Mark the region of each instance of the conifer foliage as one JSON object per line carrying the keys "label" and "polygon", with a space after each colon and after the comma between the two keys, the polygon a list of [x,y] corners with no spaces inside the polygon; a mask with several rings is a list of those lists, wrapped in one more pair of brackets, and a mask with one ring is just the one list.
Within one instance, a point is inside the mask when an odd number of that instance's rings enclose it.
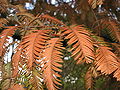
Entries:
{"label": "conifer foliage", "polygon": [[[50,16],[45,14],[46,15],[39,15],[35,16],[26,12],[26,13],[22,12],[18,12],[15,16],[14,21],[13,18],[9,18],[8,22],[13,22],[14,26],[6,25],[8,23],[6,23],[5,19],[1,19],[0,24],[1,31],[0,36],[0,59],[2,63],[0,68],[3,67],[4,63],[4,58],[7,52],[8,54],[9,52],[9,47],[12,46],[13,52],[12,50],[11,61],[11,73],[13,73],[8,76],[4,75],[4,69],[0,69],[1,70],[3,75],[2,79],[4,83],[6,83],[4,82],[10,83],[9,86],[4,87],[5,89],[12,90],[44,90],[45,87],[49,90],[56,90],[61,89],[62,85],[62,80],[61,82],[62,74],[62,69],[64,62],[64,50],[68,50],[71,54],[71,58],[76,62],[76,66],[78,64],[86,64],[90,67],[86,73],[85,77],[86,85],[86,89],[90,89],[93,88],[94,83],[93,79],[101,75],[105,75],[107,76],[111,75],[119,81],[120,81],[120,62],[119,58],[112,50],[109,46],[100,41],[93,37],[96,36],[88,29],[83,25],[73,25],[69,26],[65,24],[61,21],[56,18]],[[120,38],[119,32],[115,30],[120,28],[116,26],[116,24],[110,21],[108,22],[104,21],[101,25],[102,29],[105,28],[109,29],[109,34],[111,38],[114,41],[119,42],[120,40],[119,36]],[[88,0],[89,4],[91,4],[92,8],[96,8],[97,5],[101,5],[103,2],[103,0]],[[21,38],[19,40],[13,37],[17,36]],[[6,82],[10,78],[11,82]],[[12,42],[10,43],[11,38],[13,38]],[[3,88],[4,84],[3,86],[0,88]],[[99,75],[97,74],[100,73]]]}

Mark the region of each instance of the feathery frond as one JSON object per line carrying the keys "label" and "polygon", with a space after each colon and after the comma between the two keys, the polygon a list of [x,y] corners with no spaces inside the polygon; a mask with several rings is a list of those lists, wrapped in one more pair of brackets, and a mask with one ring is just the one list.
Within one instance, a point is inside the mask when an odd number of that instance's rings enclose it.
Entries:
{"label": "feathery frond", "polygon": [[103,24],[105,24],[102,26],[106,25],[106,27],[108,30],[108,32],[111,38],[115,41],[119,41],[120,43],[120,30],[118,26],[118,24],[117,24],[113,21],[107,21],[105,20]]}
{"label": "feathery frond", "polygon": [[15,14],[17,15],[17,18],[16,18],[21,24],[26,25],[32,20],[35,19],[35,16],[32,14],[24,12],[20,13]]}
{"label": "feathery frond", "polygon": [[[118,25],[120,25],[115,22],[111,20],[103,19],[101,20],[100,20],[96,23],[100,23],[100,25],[96,26],[95,29],[98,29],[101,34],[105,34],[103,35],[106,37],[108,37],[112,40],[118,42],[120,42],[120,30]],[[104,36],[102,35],[100,35],[102,36]]]}
{"label": "feathery frond", "polygon": [[14,85],[10,88],[7,90],[25,90],[22,85],[16,84]]}
{"label": "feathery frond", "polygon": [[7,22],[9,21],[4,18],[0,18],[0,28],[5,27],[5,24],[9,23]]}
{"label": "feathery frond", "polygon": [[0,0],[0,4],[3,4],[8,5],[8,1],[6,0]]}
{"label": "feathery frond", "polygon": [[42,54],[45,56],[44,62],[45,60],[45,64],[43,68],[42,67],[43,74],[43,78],[46,85],[49,90],[55,90],[59,88],[58,85],[61,85],[59,78],[61,77],[59,74],[59,72],[63,71],[60,69],[62,67],[61,63],[63,63],[62,58],[62,54],[61,50],[63,49],[61,41],[59,38],[53,38],[47,43],[49,43],[49,47],[44,50],[46,51]]}
{"label": "feathery frond", "polygon": [[119,57],[117,58],[120,58],[120,44],[114,43],[109,43],[111,44],[115,54]]}
{"label": "feathery frond", "polygon": [[29,81],[30,82],[32,86],[31,89],[34,90],[43,90],[42,79],[43,79],[41,74],[40,70],[35,70],[37,69],[33,68],[32,75]]}
{"label": "feathery frond", "polygon": [[[37,17],[40,18],[41,21],[46,24],[48,25],[51,24],[57,26],[66,26],[64,23],[57,19],[48,15],[41,15]],[[45,22],[46,22],[47,23],[45,23]],[[49,22],[49,23],[48,24],[48,22]]]}
{"label": "feathery frond", "polygon": [[44,25],[45,24],[41,23],[41,21],[36,19],[36,17],[32,14],[24,12],[21,13],[18,13],[16,14],[17,16],[16,20],[18,23],[19,24],[22,26],[20,29],[19,28],[21,36],[25,36],[24,35],[29,33],[31,28],[34,29],[32,28],[37,29],[36,27],[39,26],[39,27]]}
{"label": "feathery frond", "polygon": [[2,33],[0,35],[0,56],[3,56],[7,47],[8,46],[4,44],[8,43],[8,40],[6,40],[10,38],[8,37],[13,35],[15,30],[16,30],[17,27],[15,26],[8,26],[10,27],[6,27],[6,29],[2,31]]}
{"label": "feathery frond", "polygon": [[[118,64],[118,69],[115,71],[115,73],[114,73],[114,77],[116,77],[118,81],[120,81],[120,62],[119,62],[119,64]],[[120,61],[120,60],[119,60]]]}
{"label": "feathery frond", "polygon": [[96,52],[97,54],[96,53],[96,57],[95,61],[96,59],[95,64],[98,71],[99,69],[102,73],[103,74],[108,75],[106,74],[110,74],[115,71],[118,67],[117,68],[118,64],[118,59],[115,55],[115,54],[110,51],[111,49],[107,47],[103,46],[102,46],[98,48]]}
{"label": "feathery frond", "polygon": [[52,30],[40,30],[34,33],[32,33],[30,34],[25,36],[23,39],[21,44],[23,48],[21,49],[23,49],[25,54],[27,55],[25,56],[27,60],[27,64],[28,68],[31,68],[33,66],[33,62],[37,64],[41,63],[40,62],[36,60],[40,60],[41,56],[40,58],[41,55],[40,54],[43,50],[45,48],[45,44],[46,42],[44,41],[48,40],[49,36],[49,32]]}
{"label": "feathery frond", "polygon": [[97,6],[98,5],[102,5],[104,0],[88,0],[88,2],[92,7],[94,10]]}
{"label": "feathery frond", "polygon": [[17,15],[17,19],[21,24],[25,25],[32,26],[32,27],[38,25],[42,26],[44,25],[40,22],[42,21],[36,20],[36,17],[32,14],[26,12],[22,12],[20,13],[15,14]]}
{"label": "feathery frond", "polygon": [[93,85],[93,78],[91,69],[88,69],[88,70],[85,75],[85,86],[87,90],[91,89]]}
{"label": "feathery frond", "polygon": [[98,75],[96,70],[95,67],[91,66],[91,68],[90,66],[87,72],[86,71],[85,80],[85,85],[87,90],[92,89],[94,89],[94,77],[95,79]]}
{"label": "feathery frond", "polygon": [[[107,43],[102,38],[98,36],[98,37],[90,33],[85,27],[81,25],[77,26],[67,26],[63,23],[64,21],[67,24],[75,23],[77,24],[84,23],[88,26],[90,26],[90,22],[93,22],[98,19],[103,17],[99,16],[99,15],[102,11],[106,13],[107,9],[105,5],[106,3],[101,7],[95,8],[99,5],[102,5],[105,0],[72,0],[68,2],[64,2],[63,0],[57,0],[55,5],[52,4],[51,0],[37,0],[41,2],[32,2],[34,0],[28,0],[27,1],[31,1],[26,3],[27,0],[20,0],[15,1],[15,0],[0,0],[0,7],[1,17],[6,17],[6,19],[0,18],[0,27],[1,31],[0,38],[0,64],[1,62],[0,69],[1,73],[0,78],[0,89],[17,90],[43,90],[44,88],[50,90],[59,90],[62,84],[61,81],[61,76],[66,76],[63,79],[64,86],[66,81],[74,85],[76,84],[79,78],[77,77],[78,73],[76,74],[79,70],[74,71],[70,72],[64,72],[67,70],[71,70],[76,69],[72,60],[75,60],[79,64],[85,65],[85,69],[81,70],[83,66],[79,66],[79,68],[82,72],[80,76],[82,77],[81,82],[85,79],[86,89],[94,89],[94,80],[99,76],[97,71],[101,71],[100,75],[103,74],[108,75],[108,77],[112,75],[120,82],[120,62],[117,56],[119,57],[120,47],[119,48],[120,36],[120,31],[118,23],[106,18],[98,21],[99,22],[95,23],[96,29],[98,29],[99,35],[104,37],[105,40],[111,42],[112,51],[111,48],[107,47]],[[30,13],[27,13],[28,10],[24,8],[24,6],[17,4],[23,2],[27,5],[28,4],[32,6],[33,4],[34,9],[29,11],[35,14],[40,11],[38,11],[36,9],[38,5],[42,14],[38,14],[37,17]],[[14,52],[14,47],[16,47],[16,43],[13,42],[15,41],[17,36],[19,36],[21,40]],[[4,63],[6,56],[9,52],[13,55],[10,56],[10,62]],[[46,15],[42,15],[46,14],[47,13],[53,15],[61,19],[64,18],[63,22],[53,17]],[[111,11],[107,11],[111,14],[115,14],[118,20],[120,19],[116,14],[118,8],[116,9],[114,13],[110,13],[113,11],[110,7]],[[8,40],[10,37],[14,41],[10,44]],[[47,9],[43,7],[50,7],[52,8],[45,10]],[[68,62],[66,60],[64,65],[63,58],[65,61],[65,57]],[[62,69],[63,65],[63,75],[61,75]],[[52,9],[54,9],[53,12],[48,12]],[[88,67],[90,66],[86,73],[85,71]],[[10,26],[5,27],[7,23]],[[9,46],[14,46],[9,49]],[[96,11],[92,10],[96,8]],[[70,10],[72,10],[72,16]],[[105,10],[102,9],[104,6]],[[44,87],[43,82],[46,86]],[[73,89],[78,88],[77,86]],[[115,41],[117,43],[112,43]],[[65,67],[69,66],[67,69]],[[69,68],[72,66],[72,69]],[[85,78],[83,79],[84,74]],[[65,50],[63,50],[65,46]],[[71,75],[75,73],[75,75]],[[109,1],[112,2],[112,0]],[[12,72],[11,70],[12,67]]]}
{"label": "feathery frond", "polygon": [[6,0],[0,0],[0,12],[5,13],[7,10],[8,5],[8,1]]}
{"label": "feathery frond", "polygon": [[17,49],[15,54],[13,55],[12,60],[12,64],[13,68],[12,72],[12,76],[15,77],[17,76],[18,72],[19,68],[18,70],[19,63],[21,59],[22,48],[23,47],[19,45]]}
{"label": "feathery frond", "polygon": [[72,52],[72,56],[74,56],[74,58],[77,62],[78,63],[84,62],[89,63],[91,63],[94,58],[94,52],[92,38],[91,40],[90,33],[82,26],[76,26],[74,27],[70,28],[72,29],[65,28],[63,33],[65,36],[66,34],[65,39],[69,39],[68,44],[68,45],[72,45],[72,48],[69,50]]}

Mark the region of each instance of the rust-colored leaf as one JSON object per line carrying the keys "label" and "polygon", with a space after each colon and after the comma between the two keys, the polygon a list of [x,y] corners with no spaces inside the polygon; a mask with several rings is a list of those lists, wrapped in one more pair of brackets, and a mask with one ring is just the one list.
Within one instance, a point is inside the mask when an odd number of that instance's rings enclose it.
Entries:
{"label": "rust-colored leaf", "polygon": [[120,57],[120,44],[114,43],[109,43],[111,44],[113,49],[114,49],[114,53],[118,56],[119,59]]}
{"label": "rust-colored leaf", "polygon": [[95,79],[98,75],[96,70],[95,67],[91,66],[91,68],[90,66],[86,73],[85,78],[85,86],[87,90],[92,89],[93,90],[94,88],[94,77]]}
{"label": "rust-colored leaf", "polygon": [[5,13],[7,11],[8,5],[8,1],[6,0],[0,0],[0,12]]}
{"label": "rust-colored leaf", "polygon": [[63,62],[61,58],[62,56],[61,50],[63,49],[62,44],[59,39],[60,38],[54,38],[49,41],[50,44],[48,48],[46,48],[44,53],[43,53],[45,57],[45,60],[44,60],[46,63],[42,69],[43,73],[43,77],[45,81],[46,87],[47,85],[48,90],[57,90],[55,89],[60,88],[56,85],[61,85],[60,80],[57,78],[62,76],[59,75],[59,72],[63,71],[60,69],[62,67],[61,63]]}
{"label": "rust-colored leaf", "polygon": [[9,89],[7,90],[25,90],[22,85],[16,84],[14,85]]}
{"label": "rust-colored leaf", "polygon": [[120,30],[118,24],[113,21],[105,21],[104,24],[105,26],[105,24],[109,26],[105,27],[108,28],[109,31],[108,31],[111,38],[115,41],[119,41],[120,43]]}
{"label": "rust-colored leaf", "polygon": [[94,10],[97,6],[98,5],[102,5],[104,0],[88,0],[88,2],[92,7]]}
{"label": "rust-colored leaf", "polygon": [[6,0],[0,0],[0,4],[3,4],[8,5],[8,1]]}
{"label": "rust-colored leaf", "polygon": [[[118,69],[115,71],[115,73],[114,73],[114,77],[116,77],[118,81],[120,81],[120,62],[119,62],[119,64],[118,64]],[[120,60],[119,60],[120,61]]]}
{"label": "rust-colored leaf", "polygon": [[77,62],[78,63],[84,62],[89,63],[91,63],[94,58],[94,50],[92,40],[89,33],[84,27],[80,26],[74,26],[76,27],[72,27],[72,29],[65,28],[63,34],[65,35],[65,39],[69,39],[68,44],[68,45],[72,45],[72,48],[69,50],[72,52],[72,56],[74,56],[74,58]]}
{"label": "rust-colored leaf", "polygon": [[87,73],[86,71],[85,80],[85,86],[87,90],[91,89],[93,85],[93,81],[92,70],[90,69],[88,69]]}
{"label": "rust-colored leaf", "polygon": [[13,65],[12,75],[13,77],[17,76],[18,72],[18,67],[20,59],[21,61],[21,56],[22,50],[20,45],[17,49],[15,54],[13,55],[12,60],[12,67]]}
{"label": "rust-colored leaf", "polygon": [[0,28],[6,26],[4,25],[8,23],[7,19],[3,18],[0,18]]}
{"label": "rust-colored leaf", "polygon": [[48,34],[50,30],[41,30],[35,33],[32,33],[28,35],[25,36],[22,41],[21,46],[22,44],[22,48],[24,52],[24,55],[26,56],[24,56],[27,60],[27,64],[28,68],[31,68],[33,65],[33,63],[40,64],[40,61],[39,63],[41,56],[41,54],[40,54],[43,50],[45,48],[45,44],[46,42],[44,41],[48,40],[49,36],[48,38]]}
{"label": "rust-colored leaf", "polygon": [[3,56],[7,47],[5,44],[7,44],[5,43],[9,44],[7,40],[8,39],[10,38],[7,36],[12,36],[13,35],[15,30],[16,30],[16,26],[10,26],[5,28],[8,28],[3,31],[2,32],[0,35],[0,56]]}
{"label": "rust-colored leaf", "polygon": [[110,51],[111,49],[107,47],[103,46],[102,46],[98,48],[96,52],[97,52],[96,57],[95,61],[96,59],[95,63],[97,70],[99,70],[104,74],[110,74],[115,71],[118,67],[117,68],[118,64],[118,59],[115,55],[115,54]]}

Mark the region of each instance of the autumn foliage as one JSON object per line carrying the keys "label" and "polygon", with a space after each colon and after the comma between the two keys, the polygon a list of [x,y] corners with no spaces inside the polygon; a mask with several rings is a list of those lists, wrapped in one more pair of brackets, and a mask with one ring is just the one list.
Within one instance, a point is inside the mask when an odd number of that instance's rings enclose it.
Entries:
{"label": "autumn foliage", "polygon": [[[5,54],[9,52],[8,48],[11,44],[14,48],[13,49],[11,59],[12,57],[11,64],[11,76],[9,77],[12,80],[8,90],[30,90],[42,90],[46,87],[49,90],[56,90],[61,89],[62,85],[62,80],[61,82],[62,74],[62,69],[64,62],[64,50],[68,50],[71,54],[70,58],[71,56],[76,63],[76,65],[81,64],[87,64],[89,67],[87,71],[86,70],[85,80],[86,84],[85,82],[86,89],[92,89],[93,87],[94,81],[93,79],[103,75],[108,76],[110,75],[118,81],[120,81],[120,64],[119,55],[115,53],[114,52],[114,48],[112,48],[113,47],[117,47],[116,52],[119,52],[118,42],[120,42],[120,33],[119,33],[120,30],[115,21],[109,20],[109,21],[101,19],[94,23],[94,29],[99,30],[99,34],[102,34],[103,30],[107,30],[108,31],[104,33],[110,32],[107,35],[114,41],[118,44],[114,44],[108,44],[104,42],[106,41],[96,38],[96,34],[92,33],[85,25],[76,25],[78,24],[70,25],[64,24],[63,22],[49,15],[45,14],[39,15],[41,14],[39,14],[35,16],[26,12],[20,12],[18,13],[17,13],[15,18],[18,18],[13,20],[11,18],[7,21],[4,18],[0,19],[0,25],[1,29],[0,38],[0,57],[3,62],[4,60]],[[88,0],[88,2],[94,10],[97,6],[103,4],[103,0]],[[7,22],[13,22],[14,26],[7,24],[9,25],[4,25],[8,23]],[[26,85],[22,84],[25,80],[29,82]],[[20,39],[14,39],[14,38],[17,34]],[[10,38],[13,38],[13,41],[11,43],[9,42]],[[3,9],[1,11],[3,14]],[[1,6],[4,7],[6,6]],[[100,25],[97,24],[99,23]]]}

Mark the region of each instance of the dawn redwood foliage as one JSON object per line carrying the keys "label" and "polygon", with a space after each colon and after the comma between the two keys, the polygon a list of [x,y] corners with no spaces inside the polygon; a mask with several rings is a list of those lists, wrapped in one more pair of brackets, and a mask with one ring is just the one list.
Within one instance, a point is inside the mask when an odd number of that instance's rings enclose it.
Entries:
{"label": "dawn redwood foliage", "polygon": [[[120,46],[119,47],[120,37],[120,29],[117,22],[111,20],[105,19],[101,19],[95,22],[93,26],[96,31],[91,32],[85,25],[78,25],[76,24],[68,25],[59,20],[58,19],[47,14],[39,14],[35,16],[31,13],[29,13],[23,8],[19,6],[15,6],[10,4],[8,4],[6,0],[0,0],[1,9],[0,10],[1,13],[7,14],[7,8],[11,8],[20,9],[13,17],[8,16],[8,19],[4,18],[0,18],[0,33],[0,63],[1,79],[1,83],[0,88],[3,90],[43,90],[47,88],[49,90],[58,90],[62,88],[62,79],[61,81],[63,71],[64,59],[64,50],[68,51],[72,54],[70,56],[75,62],[76,65],[81,65],[85,64],[89,67],[86,72],[85,77],[85,85],[86,89],[94,89],[94,79],[99,77],[103,75],[108,76],[112,76],[116,81],[120,81],[120,61],[119,56],[120,50],[119,52]],[[5,54],[9,52],[9,47],[12,46],[12,51],[11,60],[8,69],[7,67],[4,61]],[[94,10],[98,5],[102,5],[104,0],[88,0],[88,2]],[[98,35],[103,33],[106,35],[100,35],[104,37],[106,36],[117,43],[110,43],[108,44],[98,36]],[[13,42],[9,42],[12,38]],[[97,32],[97,36],[94,32]]]}

